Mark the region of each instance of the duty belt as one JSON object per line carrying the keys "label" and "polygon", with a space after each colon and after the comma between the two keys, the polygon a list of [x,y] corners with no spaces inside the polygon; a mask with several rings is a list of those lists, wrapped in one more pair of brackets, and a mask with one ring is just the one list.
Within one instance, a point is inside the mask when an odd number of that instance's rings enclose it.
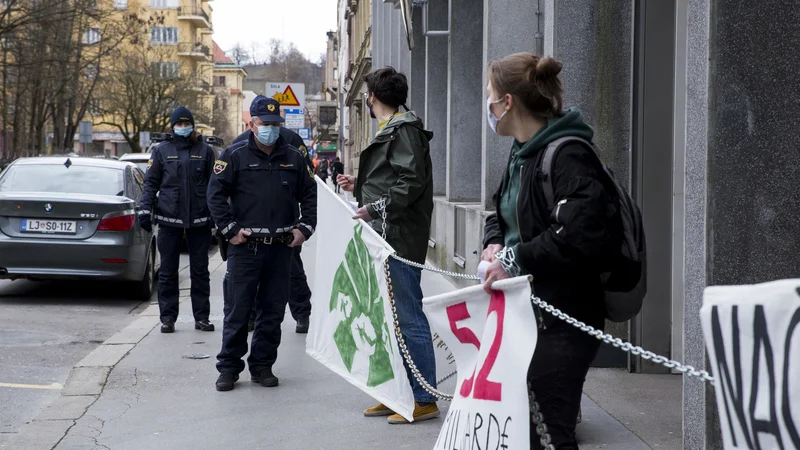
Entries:
{"label": "duty belt", "polygon": [[247,243],[257,243],[264,244],[268,245],[279,244],[289,245],[294,239],[294,235],[283,235],[279,236],[262,237],[252,238],[248,238]]}

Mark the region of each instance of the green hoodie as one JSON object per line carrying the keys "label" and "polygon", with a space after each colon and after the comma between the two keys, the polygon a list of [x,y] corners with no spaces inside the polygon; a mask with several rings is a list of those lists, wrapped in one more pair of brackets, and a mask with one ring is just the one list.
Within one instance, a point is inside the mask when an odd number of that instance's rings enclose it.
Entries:
{"label": "green hoodie", "polygon": [[513,247],[520,243],[520,237],[519,224],[517,216],[517,202],[521,181],[521,168],[527,159],[537,157],[540,151],[551,142],[557,139],[568,136],[579,137],[591,141],[594,133],[592,128],[585,123],[581,112],[576,108],[571,108],[558,118],[551,119],[527,143],[520,143],[515,140],[512,147],[512,151],[507,170],[502,183],[497,207],[499,214],[506,226],[504,237],[506,247]]}

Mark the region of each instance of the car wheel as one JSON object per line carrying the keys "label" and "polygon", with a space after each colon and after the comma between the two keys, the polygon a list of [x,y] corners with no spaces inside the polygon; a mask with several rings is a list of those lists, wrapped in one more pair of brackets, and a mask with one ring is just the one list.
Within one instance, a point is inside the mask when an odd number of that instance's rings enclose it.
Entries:
{"label": "car wheel", "polygon": [[135,299],[144,301],[150,299],[154,292],[156,284],[155,257],[155,252],[151,252],[148,261],[144,276],[142,280],[136,283],[136,286],[133,290]]}

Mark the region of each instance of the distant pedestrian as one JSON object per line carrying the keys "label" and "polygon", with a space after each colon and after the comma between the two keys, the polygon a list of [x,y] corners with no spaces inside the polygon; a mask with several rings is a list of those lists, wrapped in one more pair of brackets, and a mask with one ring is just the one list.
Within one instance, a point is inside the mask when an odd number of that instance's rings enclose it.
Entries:
{"label": "distant pedestrian", "polygon": [[179,263],[181,246],[185,234],[189,249],[191,288],[190,292],[196,330],[214,331],[215,327],[209,322],[210,306],[210,295],[209,252],[211,244],[211,218],[206,199],[206,192],[215,158],[214,152],[209,145],[201,141],[194,129],[195,121],[191,111],[183,106],[174,110],[171,119],[173,138],[160,143],[152,149],[146,172],[139,214],[140,227],[152,232],[152,222],[158,223],[157,246],[162,259],[159,274],[158,296],[163,333],[174,333],[179,311]]}
{"label": "distant pedestrian", "polygon": [[322,157],[317,167],[317,175],[322,179],[323,183],[327,184],[327,180],[329,175],[329,162],[327,157]]}
{"label": "distant pedestrian", "polygon": [[[552,185],[557,206],[554,211],[549,208],[542,182],[538,176],[544,149],[552,142],[563,137],[576,137],[591,142],[594,132],[577,109],[562,110],[563,90],[558,76],[562,65],[550,57],[541,58],[531,53],[517,53],[490,63],[487,106],[488,123],[498,135],[515,137],[504,177],[494,197],[497,212],[486,220],[482,260],[492,262],[486,273],[485,289],[490,292],[493,281],[523,274],[533,275],[533,287],[536,294],[571,316],[597,329],[603,330],[605,316],[604,291],[600,275],[607,271],[612,260],[609,256],[620,252],[622,228],[616,188],[605,174],[592,148],[578,142],[568,142],[559,150],[553,162]],[[554,448],[577,448],[575,430],[585,377],[600,345],[599,340],[535,308],[539,329],[538,340],[528,375]],[[531,449],[541,449],[540,440],[533,425],[530,432]]]}
{"label": "distant pedestrian", "polygon": [[221,351],[217,356],[217,369],[220,374],[215,384],[218,391],[231,391],[246,365],[241,359],[248,353],[248,321],[254,301],[259,302],[248,362],[251,380],[266,387],[276,387],[280,382],[273,372],[281,339],[281,328],[289,295],[293,250],[312,236],[316,223],[316,185],[308,170],[306,161],[301,151],[288,144],[280,134],[280,125],[285,121],[280,115],[280,105],[275,99],[259,96],[253,102],[250,109],[255,132],[245,141],[239,142],[226,149],[214,164],[213,175],[208,188],[208,203],[215,222],[229,242],[226,303]]}
{"label": "distant pedestrian", "polygon": [[[386,228],[386,239],[399,256],[421,264],[425,262],[433,207],[432,166],[429,143],[434,134],[425,130],[422,121],[412,111],[400,112],[400,106],[405,106],[408,93],[407,77],[389,66],[364,76],[368,91],[367,103],[371,116],[379,121],[379,131],[368,147],[360,155],[358,178],[347,175],[338,175],[338,182],[345,191],[354,191],[360,207],[355,216],[370,223],[374,230],[382,234],[385,212]],[[393,288],[397,299],[397,314],[401,330],[411,356],[419,372],[432,387],[436,388],[436,365],[429,324],[422,309],[421,270],[390,257],[389,262]],[[413,414],[414,423],[438,417],[440,413],[435,398],[412,376],[410,380],[416,404]],[[394,425],[410,422],[384,405],[380,404],[364,410],[364,416],[389,416],[388,421]]]}
{"label": "distant pedestrian", "polygon": [[332,180],[335,186],[335,193],[341,193],[341,187],[337,181],[338,175],[344,175],[344,164],[341,162],[339,157],[337,156],[334,160],[332,174]]}

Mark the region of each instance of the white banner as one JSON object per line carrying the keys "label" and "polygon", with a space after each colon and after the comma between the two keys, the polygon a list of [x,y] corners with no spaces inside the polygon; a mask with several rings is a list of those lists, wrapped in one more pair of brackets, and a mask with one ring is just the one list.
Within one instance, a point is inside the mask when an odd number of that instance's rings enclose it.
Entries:
{"label": "white banner", "polygon": [[393,250],[369,225],[352,219],[353,212],[348,205],[317,177],[318,201],[318,225],[315,233],[318,244],[324,246],[318,249],[312,299],[313,306],[306,348],[308,354],[345,379],[408,420],[413,420],[414,398],[396,341],[383,264]]}
{"label": "white banner", "polygon": [[715,390],[722,434],[725,449],[800,449],[800,279],[778,281],[756,285],[710,287],[705,290],[703,307],[700,312],[710,364],[715,380]]}
{"label": "white banner", "polygon": [[491,296],[485,293],[482,286],[476,286],[422,300],[423,306],[432,327],[453,353],[458,370],[458,379],[453,400],[434,448],[438,450],[489,449],[529,449],[530,420],[527,384],[527,373],[537,341],[536,321],[531,303],[530,281],[526,276],[495,282],[493,286],[496,290]]}

